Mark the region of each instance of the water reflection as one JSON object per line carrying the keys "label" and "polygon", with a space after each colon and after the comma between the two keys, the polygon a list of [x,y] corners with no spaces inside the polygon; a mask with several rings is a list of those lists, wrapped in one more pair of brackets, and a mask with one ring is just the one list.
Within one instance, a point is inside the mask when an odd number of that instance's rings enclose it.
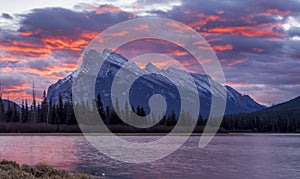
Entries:
{"label": "water reflection", "polygon": [[[248,135],[246,136],[221,136],[215,137],[211,144],[204,149],[197,148],[200,137],[192,137],[178,150],[171,155],[155,162],[143,164],[129,164],[110,159],[110,158],[98,152],[86,141],[84,137],[77,136],[73,137],[68,136],[64,137],[58,136],[0,136],[0,159],[14,160],[21,163],[35,164],[41,162],[49,164],[59,168],[102,176],[103,172],[106,178],[134,178],[138,179],[149,178],[206,178],[295,178],[300,176],[300,157],[299,153],[300,145],[300,136],[294,135]],[[149,137],[132,137],[125,137],[129,140],[133,139],[137,141],[149,140]],[[160,137],[150,137],[154,140]],[[122,151],[123,149],[117,149]]]}
{"label": "water reflection", "polygon": [[48,164],[64,169],[71,170],[75,169],[79,159],[78,151],[80,151],[78,147],[81,142],[84,141],[82,137],[75,137],[53,136],[0,136],[0,143],[1,144],[0,151],[0,159],[12,160],[16,161],[21,164],[31,164],[44,163]]}

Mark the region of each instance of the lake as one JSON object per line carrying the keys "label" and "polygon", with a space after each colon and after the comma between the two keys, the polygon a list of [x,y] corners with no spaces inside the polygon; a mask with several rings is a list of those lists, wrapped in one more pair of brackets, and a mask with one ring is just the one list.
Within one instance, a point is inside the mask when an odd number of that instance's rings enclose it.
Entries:
{"label": "lake", "polygon": [[[198,149],[198,144],[200,136],[192,136],[184,145],[171,155],[163,159],[151,163],[141,164],[129,164],[114,160],[102,154],[92,147],[84,137],[80,136],[0,136],[0,159],[13,160],[23,164],[36,164],[40,162],[49,164],[55,167],[75,172],[81,172],[99,176],[105,175],[101,178],[161,178],[165,179],[182,178],[288,178],[295,178],[300,177],[300,135],[261,135],[249,134],[251,135],[229,136],[217,136],[213,140],[205,149]],[[125,139],[141,141],[160,138],[157,136],[149,137],[133,136],[129,136]]]}

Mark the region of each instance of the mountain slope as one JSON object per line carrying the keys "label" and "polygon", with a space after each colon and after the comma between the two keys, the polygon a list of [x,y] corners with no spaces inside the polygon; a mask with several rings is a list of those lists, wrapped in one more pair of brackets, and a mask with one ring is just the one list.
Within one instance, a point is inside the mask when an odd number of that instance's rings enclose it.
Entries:
{"label": "mountain slope", "polygon": [[[90,61],[95,60],[99,58],[108,56],[107,60],[104,63],[99,71],[97,78],[95,95],[101,94],[104,105],[112,106],[111,95],[111,86],[114,78],[121,66],[125,69],[126,74],[118,84],[120,88],[128,84],[129,80],[138,76],[142,76],[133,83],[129,92],[130,99],[129,103],[135,107],[139,105],[144,107],[146,111],[149,111],[148,100],[154,94],[160,94],[165,97],[168,105],[167,112],[180,111],[180,96],[177,87],[180,87],[188,91],[190,91],[191,84],[186,79],[187,72],[173,68],[163,69],[162,70],[150,63],[143,69],[139,68],[135,63],[129,61],[119,54],[112,52],[108,50],[104,50],[103,55],[95,51],[90,51],[84,55],[84,60]],[[195,74],[191,74],[194,80],[198,90],[200,102],[200,111],[202,116],[206,117],[209,115],[210,109],[211,96],[222,97],[220,91],[221,85],[214,81],[208,75]],[[227,104],[225,113],[228,114],[250,112],[260,110],[264,108],[264,106],[260,105],[247,95],[242,95],[229,86],[226,86],[227,92]],[[57,82],[49,87],[47,98],[49,103],[51,99],[54,104],[58,101],[59,93],[63,98],[63,100],[70,100],[72,97],[71,93],[73,76],[79,73],[80,69],[75,71],[70,75],[64,79]],[[213,83],[215,87],[211,91],[209,82]],[[175,79],[173,78],[179,79],[172,83],[169,79]]]}
{"label": "mountain slope", "polygon": [[267,108],[264,110],[262,111],[275,112],[287,112],[291,113],[300,114],[300,96],[298,97],[297,97],[293,99],[283,103]]}
{"label": "mountain slope", "polygon": [[258,111],[255,113],[254,114],[261,116],[300,116],[300,96],[293,99],[283,103],[267,108],[263,110]]}
{"label": "mountain slope", "polygon": [[300,114],[300,96],[293,99],[274,106],[270,107],[260,110],[253,112],[238,114],[228,115],[227,117],[231,118],[232,120],[233,118],[240,119],[251,119],[258,118],[262,120],[266,120],[284,119],[294,119],[299,118]]}
{"label": "mountain slope", "polygon": [[11,109],[14,107],[14,103],[16,106],[17,111],[21,111],[21,107],[17,104],[16,104],[13,102],[9,100],[3,99],[2,98],[2,102],[4,106],[4,109],[6,112],[9,106]]}

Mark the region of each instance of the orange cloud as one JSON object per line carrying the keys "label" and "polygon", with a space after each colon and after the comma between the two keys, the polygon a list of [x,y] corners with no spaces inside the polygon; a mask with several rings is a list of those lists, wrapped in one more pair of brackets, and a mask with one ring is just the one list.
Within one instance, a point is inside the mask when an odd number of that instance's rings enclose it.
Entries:
{"label": "orange cloud", "polygon": [[[21,91],[27,89],[29,91],[33,90],[32,89],[31,84],[24,82],[24,83],[18,86],[6,86],[3,92],[2,97],[4,99],[8,99],[12,101],[14,101],[18,103],[21,103],[21,99],[32,99],[32,94],[24,91]],[[39,101],[43,100],[40,97],[42,96],[36,96],[36,100]],[[31,103],[29,101],[28,105],[30,106]]]}
{"label": "orange cloud", "polygon": [[153,64],[157,67],[161,69],[164,69],[169,67],[173,65],[174,65],[178,64],[172,60],[166,60],[168,61],[160,62],[154,62]]}
{"label": "orange cloud", "polygon": [[122,32],[115,33],[111,33],[106,36],[110,37],[121,37],[129,33],[126,31],[120,31]]}
{"label": "orange cloud", "polygon": [[[55,36],[42,38],[38,41],[30,37],[33,34],[30,32],[20,32],[19,34],[26,39],[33,40],[33,42],[28,41],[28,42],[13,40],[6,40],[6,42],[0,44],[0,49],[3,49],[9,52],[15,56],[25,56],[35,58],[44,58],[52,54],[53,51],[58,50],[67,50],[80,51],[84,49],[89,44],[90,40],[94,39],[98,34],[97,32],[85,32],[78,35],[75,40],[70,37],[63,37]],[[0,61],[17,61],[16,59],[10,58],[8,59],[7,54],[6,57],[0,57]],[[117,34],[111,34],[116,36],[125,34],[128,32],[122,32]]]}
{"label": "orange cloud", "polygon": [[[167,61],[154,62],[150,62],[158,68],[163,69],[165,69],[171,66],[175,66],[177,63],[173,60],[165,60]],[[145,68],[148,63],[149,62],[138,61],[134,62],[141,68]]]}
{"label": "orange cloud", "polygon": [[[20,101],[18,100],[23,99],[32,99],[32,94],[31,94],[24,92],[4,92],[2,98],[5,99],[9,99],[13,101],[18,101],[20,104]],[[38,100],[41,100],[39,97]],[[30,103],[27,104],[30,105]]]}
{"label": "orange cloud", "polygon": [[238,59],[240,60],[236,60],[228,64],[228,66],[232,66],[242,63],[246,61],[245,59]]}
{"label": "orange cloud", "polygon": [[213,21],[225,21],[224,19],[219,16],[209,15],[211,16],[206,15],[202,13],[197,13],[199,14],[195,14],[195,15],[198,19],[199,20],[189,24],[189,26],[190,26],[198,31],[200,31],[202,26],[206,25],[208,23],[206,22]]}
{"label": "orange cloud", "polygon": [[213,61],[210,59],[201,59],[200,63],[201,61],[201,65],[211,63]]}
{"label": "orange cloud", "polygon": [[105,5],[103,5],[99,7],[91,7],[93,8],[91,9],[96,11],[96,14],[104,14],[108,12],[115,13],[119,13],[122,11],[118,8],[113,6]]}
{"label": "orange cloud", "polygon": [[200,41],[195,42],[192,44],[197,45],[206,45],[207,44],[205,40],[202,40]]}
{"label": "orange cloud", "polygon": [[229,27],[221,27],[209,29],[207,30],[210,34],[211,33],[230,34],[241,35],[249,37],[253,37],[270,36],[280,36],[280,33],[278,32],[274,32],[272,27],[268,26],[265,24],[264,24],[257,27],[247,26]]}
{"label": "orange cloud", "polygon": [[226,85],[231,86],[250,86],[252,85],[248,83],[238,82],[226,82]]}
{"label": "orange cloud", "polygon": [[93,39],[97,37],[98,34],[99,36],[99,33],[95,32],[89,32],[87,33],[83,33],[81,36],[84,38],[89,39]]}
{"label": "orange cloud", "polygon": [[266,12],[270,14],[275,14],[284,16],[287,15],[291,14],[291,12],[289,11],[283,11],[276,9],[268,9]]}
{"label": "orange cloud", "polygon": [[51,37],[49,38],[45,38],[41,40],[46,44],[46,48],[48,48],[52,50],[71,49],[69,50],[79,51],[83,49],[87,46],[89,42],[85,40],[81,39],[77,40],[73,40],[60,38]]}
{"label": "orange cloud", "polygon": [[22,85],[16,86],[9,86],[5,88],[5,92],[12,92],[20,90],[25,89],[29,87],[29,84],[27,83],[23,83]]}
{"label": "orange cloud", "polygon": [[204,14],[200,13],[201,14],[197,14],[196,16],[203,19],[205,21],[210,21],[223,20],[218,16],[208,16]]}
{"label": "orange cloud", "polygon": [[221,51],[232,50],[233,49],[232,45],[229,44],[225,45],[216,45],[211,47],[216,51]]}
{"label": "orange cloud", "polygon": [[50,72],[53,73],[53,72],[62,71],[75,71],[78,66],[77,64],[65,64],[62,66],[52,66],[46,69]]}
{"label": "orange cloud", "polygon": [[33,44],[26,43],[22,42],[15,41],[11,41],[11,43],[9,44],[0,44],[0,49],[4,49],[15,54],[19,54],[24,55],[31,57],[35,57],[42,58],[47,56],[51,54],[51,50],[46,48],[45,47]]}
{"label": "orange cloud", "polygon": [[204,40],[202,41],[198,41],[193,43],[195,46],[196,44],[198,48],[202,50],[209,50],[210,48],[209,44],[205,41]]}
{"label": "orange cloud", "polygon": [[170,27],[172,27],[176,29],[177,29],[178,33],[179,32],[189,31],[191,29],[189,27],[181,25],[175,22],[167,22],[166,25]]}
{"label": "orange cloud", "polygon": [[65,72],[63,71],[71,72],[77,69],[77,64],[65,64],[61,66],[57,65],[50,66],[45,68],[45,69],[27,68],[21,69],[9,67],[2,68],[0,69],[0,73],[13,73],[30,74],[34,74],[42,77],[49,78],[53,78],[58,79],[64,77],[56,74],[58,72]]}
{"label": "orange cloud", "polygon": [[176,50],[173,52],[174,55],[179,56],[185,56],[189,54],[185,51],[177,50]]}
{"label": "orange cloud", "polygon": [[0,61],[4,62],[5,61],[15,62],[20,61],[20,59],[13,57],[0,57]]}
{"label": "orange cloud", "polygon": [[133,29],[138,30],[147,30],[148,29],[148,25],[146,24],[141,24],[141,25]]}
{"label": "orange cloud", "polygon": [[26,37],[28,37],[32,35],[34,33],[30,32],[19,32],[21,36]]}

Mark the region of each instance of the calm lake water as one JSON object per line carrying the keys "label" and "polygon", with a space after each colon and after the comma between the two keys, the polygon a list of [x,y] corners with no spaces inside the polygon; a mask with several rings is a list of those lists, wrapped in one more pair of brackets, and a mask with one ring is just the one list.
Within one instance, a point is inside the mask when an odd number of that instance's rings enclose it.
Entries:
{"label": "calm lake water", "polygon": [[[100,153],[90,145],[84,137],[80,136],[0,136],[0,159],[14,160],[20,163],[35,164],[40,162],[52,165],[55,167],[68,170],[75,172],[82,172],[94,175],[101,176],[105,174],[104,178],[161,178],[165,179],[184,178],[193,178],[197,179],[202,178],[300,178],[300,135],[245,135],[243,136],[218,136],[204,149],[197,148],[200,137],[196,136],[191,137],[181,148],[169,156],[165,158],[152,163],[142,164],[132,164],[124,163],[111,159]],[[142,137],[124,137],[126,138],[140,141],[159,138],[160,137]]]}

